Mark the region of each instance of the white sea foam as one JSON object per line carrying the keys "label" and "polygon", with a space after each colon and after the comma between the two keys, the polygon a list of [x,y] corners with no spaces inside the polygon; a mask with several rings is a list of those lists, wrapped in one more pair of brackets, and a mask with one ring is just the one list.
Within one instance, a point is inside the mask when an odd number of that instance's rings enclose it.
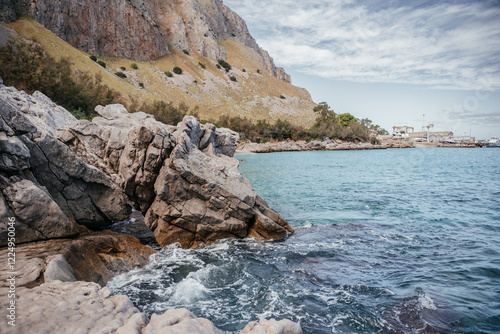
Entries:
{"label": "white sea foam", "polygon": [[418,300],[420,304],[421,307],[426,309],[433,310],[437,310],[437,307],[431,298],[431,297],[426,294],[421,294],[420,296],[419,294]]}
{"label": "white sea foam", "polygon": [[174,303],[183,304],[191,304],[201,299],[206,298],[210,291],[204,285],[194,278],[190,277],[187,277],[177,284],[176,284],[174,293],[172,294],[171,298]]}

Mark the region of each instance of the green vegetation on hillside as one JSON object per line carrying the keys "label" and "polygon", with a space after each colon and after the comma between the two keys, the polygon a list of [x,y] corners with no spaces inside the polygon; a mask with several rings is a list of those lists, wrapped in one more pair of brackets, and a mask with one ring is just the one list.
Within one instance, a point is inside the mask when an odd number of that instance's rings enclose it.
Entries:
{"label": "green vegetation on hillside", "polygon": [[13,86],[20,90],[24,90],[29,93],[39,90],[55,102],[81,118],[92,118],[96,105],[105,105],[116,102],[119,96],[116,92],[101,83],[100,75],[92,76],[88,72],[72,71],[69,59],[65,58],[57,61],[53,58],[47,55],[37,43],[26,43],[12,40],[4,47],[0,48],[0,75],[3,79],[5,84]]}
{"label": "green vegetation on hillside", "polygon": [[[4,81],[5,85],[12,86],[31,94],[37,90],[48,96],[51,100],[65,108],[78,118],[91,120],[96,115],[94,110],[97,105],[105,105],[115,103],[127,104],[130,111],[143,111],[154,115],[158,120],[168,124],[176,124],[187,114],[196,115],[197,108],[191,109],[183,103],[176,107],[172,102],[158,101],[151,103],[139,103],[133,100],[129,104],[120,94],[101,83],[101,78],[99,74],[92,76],[88,72],[74,71],[68,58],[63,58],[58,61],[46,54],[42,48],[36,43],[28,43],[11,40],[7,46],[0,48],[0,76]],[[115,75],[126,79],[126,74],[116,71]],[[139,86],[144,89],[144,84],[140,81]]]}
{"label": "green vegetation on hillside", "polygon": [[273,123],[262,120],[253,123],[250,119],[236,116],[231,117],[224,115],[220,117],[217,121],[211,120],[217,126],[229,128],[240,133],[242,139],[257,142],[266,142],[272,140],[280,141],[288,139],[297,140],[322,140],[326,138],[346,140],[346,141],[375,142],[375,134],[378,133],[382,134],[386,131],[377,125],[373,125],[371,120],[367,119],[360,120],[348,113],[338,115],[330,108],[326,102],[322,102],[313,109],[319,115],[310,130],[300,126],[293,126],[289,121],[279,119]]}
{"label": "green vegetation on hillside", "polygon": [[[159,99],[145,100],[126,95],[103,83],[101,75],[107,72],[126,80],[121,80],[125,85],[130,79],[122,72],[110,72],[103,67],[95,74],[78,69],[68,58],[54,58],[45,51],[38,42],[11,41],[4,47],[0,48],[0,75],[6,84],[32,93],[37,89],[71,112],[78,118],[91,119],[95,114],[94,110],[97,105],[105,105],[113,103],[123,103],[131,112],[142,111],[152,114],[160,121],[169,124],[177,124],[185,115],[202,116],[218,126],[230,128],[240,133],[243,138],[258,142],[265,142],[271,140],[308,140],[329,138],[353,141],[371,141],[375,132],[381,133],[385,131],[367,119],[360,120],[347,113],[338,115],[324,102],[313,108],[317,116],[314,124],[309,127],[300,126],[279,118],[272,123],[266,120],[254,120],[226,114],[210,116],[208,105],[202,105],[203,110],[196,106],[191,106],[176,98],[169,101]],[[140,80],[136,85],[146,91],[144,83]],[[177,74],[181,74],[183,70],[175,66],[173,71]],[[285,94],[277,93],[281,100],[286,100]],[[138,69],[138,65],[128,63],[130,67]],[[169,77],[174,75],[166,70],[165,75]],[[229,74],[230,80],[236,81],[235,76]],[[110,68],[117,67],[113,60]],[[126,67],[119,66],[124,72]],[[148,82],[148,88],[153,87]],[[221,61],[223,65],[230,65]]]}

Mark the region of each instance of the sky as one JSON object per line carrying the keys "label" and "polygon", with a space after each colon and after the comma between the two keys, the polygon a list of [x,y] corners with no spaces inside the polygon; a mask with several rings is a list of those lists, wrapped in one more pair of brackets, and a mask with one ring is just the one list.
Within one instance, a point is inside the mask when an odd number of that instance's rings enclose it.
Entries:
{"label": "sky", "polygon": [[360,0],[309,0],[305,1],[287,0],[273,1],[265,0],[224,0],[224,3],[244,19],[252,35],[263,49],[267,50],[274,59],[276,65],[284,68],[292,77],[292,84],[308,89],[316,103],[325,101],[338,113],[348,112],[359,118],[367,118],[391,132],[394,125],[406,125],[415,127],[415,131],[420,131],[423,125],[434,124],[434,130],[453,131],[456,136],[472,135],[479,139],[487,139],[493,136],[500,136],[500,0],[469,1],[461,0],[428,1]]}

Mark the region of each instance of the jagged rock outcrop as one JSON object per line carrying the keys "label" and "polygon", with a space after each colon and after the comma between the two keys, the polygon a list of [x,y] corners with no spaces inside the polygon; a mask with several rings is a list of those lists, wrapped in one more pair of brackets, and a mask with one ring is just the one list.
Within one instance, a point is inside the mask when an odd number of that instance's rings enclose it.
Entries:
{"label": "jagged rock outcrop", "polygon": [[238,134],[228,129],[218,129],[210,124],[202,125],[193,117],[187,116],[176,127],[157,122],[153,116],[142,113],[129,114],[121,104],[95,108],[101,116],[91,121],[79,121],[58,129],[56,136],[88,163],[98,167],[109,175],[124,190],[128,197],[146,216],[146,223],[154,233],[156,239],[161,246],[179,242],[184,247],[194,247],[202,243],[230,237],[254,237],[258,239],[277,239],[285,237],[294,231],[279,214],[268,208],[267,204],[254,192],[249,182],[237,169],[238,161],[232,158],[238,142]]}
{"label": "jagged rock outcrop", "polygon": [[[15,264],[16,326],[2,326],[2,333],[130,333],[145,334],[174,333],[222,333],[208,319],[198,318],[185,309],[169,310],[162,315],[154,315],[150,321],[123,295],[112,296],[109,289],[100,287],[115,275],[145,264],[154,250],[142,244],[134,237],[107,231],[93,232],[78,223],[93,227],[103,226],[112,220],[128,217],[128,199],[148,215],[148,223],[161,245],[179,241],[185,248],[227,237],[282,238],[293,231],[279,214],[269,209],[264,201],[254,193],[248,181],[237,170],[237,160],[232,158],[238,142],[238,135],[227,129],[218,129],[212,125],[201,125],[194,117],[187,117],[177,126],[164,125],[145,113],[129,114],[122,105],[114,105],[96,108],[101,116],[92,121],[77,121],[65,110],[56,106],[40,93],[30,95],[4,86],[0,78],[0,261],[7,264],[10,250],[6,246],[9,218],[15,218],[16,258]],[[10,272],[0,270],[0,309],[5,320],[11,299],[6,297],[12,289]],[[250,326],[251,334],[294,327],[287,322],[280,322],[281,326],[262,324]]]}
{"label": "jagged rock outcrop", "polygon": [[18,243],[78,235],[78,224],[94,227],[106,225],[115,219],[120,220],[125,219],[129,213],[126,196],[111,180],[108,176],[96,168],[85,163],[65,145],[52,136],[58,126],[65,125],[77,120],[63,108],[58,107],[43,94],[36,92],[31,96],[12,87],[6,87],[0,82],[0,215],[2,223],[0,227],[0,246],[7,244],[6,217],[16,217],[17,228],[16,239]]}
{"label": "jagged rock outcrop", "polygon": [[225,59],[226,51],[218,42],[230,38],[234,38],[256,51],[261,58],[261,63],[268,72],[286,82],[290,82],[290,76],[281,68],[277,68],[268,53],[259,47],[255,40],[250,34],[244,21],[219,0],[188,0],[184,1],[168,0],[82,0],[78,1],[46,0],[33,1],[27,0],[2,0],[0,10],[0,19],[9,22],[15,20],[15,11],[28,15],[72,45],[91,54],[123,57],[139,60],[151,60],[169,54],[169,46],[181,50],[195,50],[204,56],[214,59]]}
{"label": "jagged rock outcrop", "polygon": [[80,224],[95,229],[129,217],[129,201],[146,215],[146,225],[152,230],[158,243],[163,246],[178,242],[184,247],[194,247],[223,238],[281,239],[294,231],[279,214],[268,208],[264,200],[255,194],[249,182],[237,169],[238,161],[232,157],[238,144],[239,134],[227,129],[218,129],[212,124],[201,125],[194,117],[187,116],[176,126],[166,125],[155,120],[153,116],[141,112],[130,114],[121,104],[95,108],[101,116],[91,122],[84,120],[77,121],[64,109],[56,106],[41,93],[31,95],[0,85],[0,213],[2,218],[0,246],[6,244],[7,217],[16,217],[18,229],[16,237],[18,243],[78,235]]}

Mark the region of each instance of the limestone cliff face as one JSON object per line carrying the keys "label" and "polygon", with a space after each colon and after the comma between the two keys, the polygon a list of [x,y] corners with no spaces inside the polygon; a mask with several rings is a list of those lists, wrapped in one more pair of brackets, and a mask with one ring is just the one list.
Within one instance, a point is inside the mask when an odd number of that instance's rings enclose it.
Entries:
{"label": "limestone cliff face", "polygon": [[33,18],[72,45],[91,54],[123,57],[138,60],[151,60],[169,54],[169,47],[184,50],[197,51],[203,56],[215,59],[225,59],[226,51],[218,42],[232,37],[256,51],[261,58],[261,62],[268,72],[286,82],[290,82],[290,76],[281,68],[277,68],[268,53],[259,47],[255,40],[250,34],[244,21],[219,0],[71,0],[67,1],[57,0],[2,0],[0,10],[0,20],[10,22],[14,19],[12,8]]}

